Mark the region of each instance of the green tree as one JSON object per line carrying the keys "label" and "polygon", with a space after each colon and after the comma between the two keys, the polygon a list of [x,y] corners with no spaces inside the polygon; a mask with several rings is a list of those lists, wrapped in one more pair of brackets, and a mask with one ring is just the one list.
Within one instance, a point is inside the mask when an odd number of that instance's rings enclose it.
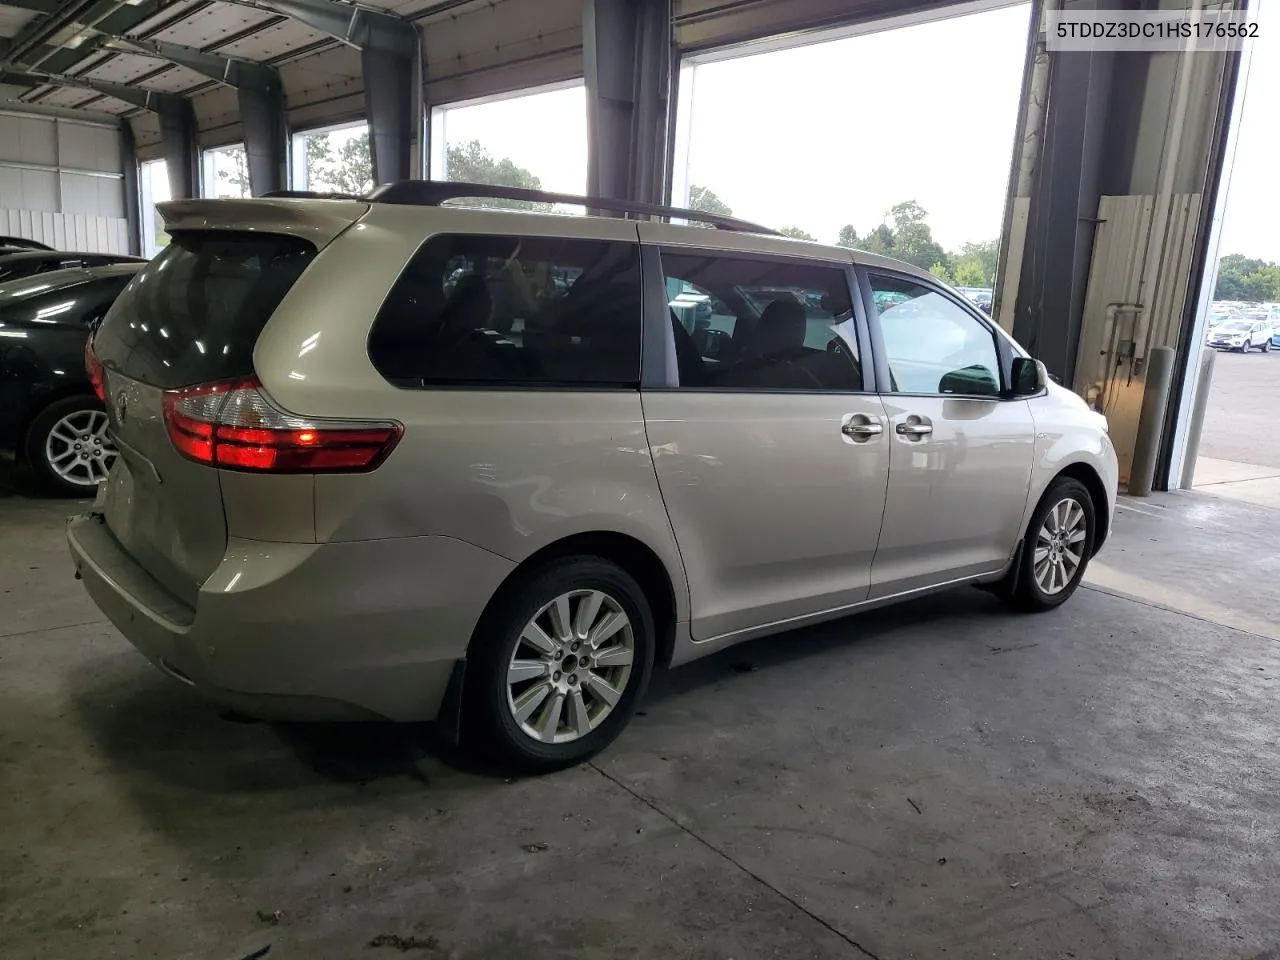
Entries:
{"label": "green tree", "polygon": [[732,216],[734,211],[712,191],[708,188],[696,185],[691,185],[689,193],[689,209],[721,216]]}
{"label": "green tree", "polygon": [[940,264],[950,270],[949,256],[934,239],[926,221],[927,213],[915,200],[895,204],[886,215],[892,222],[894,257],[928,270],[935,264]]}
{"label": "green tree", "polygon": [[217,151],[225,160],[226,166],[219,165],[217,176],[220,181],[230,187],[229,191],[217,191],[220,196],[251,197],[252,193],[247,164],[247,158],[243,145],[237,145]]}
{"label": "green tree", "polygon": [[971,285],[993,287],[998,266],[999,250],[999,238],[981,242],[969,242],[962,244],[959,250],[951,255],[955,268],[956,276],[959,276],[959,260],[976,262],[982,271],[982,280]]}
{"label": "green tree", "polygon": [[856,230],[852,224],[847,224],[840,229],[836,243],[839,246],[849,248],[856,248],[859,244],[859,238]]}
{"label": "green tree", "polygon": [[336,192],[359,196],[367,193],[373,189],[372,159],[368,131],[342,141],[335,152],[332,133],[307,137],[305,158],[308,189],[320,192]]}
{"label": "green tree", "polygon": [[1215,293],[1215,299],[1250,301],[1254,302],[1280,300],[1280,266],[1274,263],[1237,254],[1231,254],[1221,258]]}
{"label": "green tree", "polygon": [[815,241],[816,238],[798,226],[785,226],[779,232],[783,235],[795,239],[809,241]]}
{"label": "green tree", "polygon": [[957,286],[968,287],[984,287],[990,284],[980,261],[975,258],[967,258],[954,263],[952,275]]}
{"label": "green tree", "polygon": [[895,237],[893,229],[884,223],[880,223],[863,240],[865,250],[887,256],[895,256]]}
{"label": "green tree", "polygon": [[951,284],[955,282],[946,265],[938,261],[929,267],[929,272],[938,279],[946,283]]}
{"label": "green tree", "polygon": [[[450,145],[447,150],[446,163],[447,180],[538,190],[542,188],[540,179],[530,171],[517,165],[509,158],[495,159],[477,139],[462,144]],[[492,208],[523,209],[546,212],[551,210],[555,204],[529,201],[513,201],[477,198],[467,201],[467,205]]]}

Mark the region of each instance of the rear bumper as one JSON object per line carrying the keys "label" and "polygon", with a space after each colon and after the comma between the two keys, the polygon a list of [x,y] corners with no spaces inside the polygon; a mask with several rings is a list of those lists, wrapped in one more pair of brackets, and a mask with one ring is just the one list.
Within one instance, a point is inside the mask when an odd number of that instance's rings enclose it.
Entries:
{"label": "rear bumper", "polygon": [[324,544],[300,544],[231,540],[222,563],[202,587],[193,609],[172,596],[121,548],[99,514],[89,513],[68,521],[68,543],[75,565],[92,599],[124,636],[160,670],[219,703],[268,720],[345,720],[382,718],[405,722],[436,719],[456,662],[464,656],[474,626],[492,593],[515,565],[465,542],[439,536]]}

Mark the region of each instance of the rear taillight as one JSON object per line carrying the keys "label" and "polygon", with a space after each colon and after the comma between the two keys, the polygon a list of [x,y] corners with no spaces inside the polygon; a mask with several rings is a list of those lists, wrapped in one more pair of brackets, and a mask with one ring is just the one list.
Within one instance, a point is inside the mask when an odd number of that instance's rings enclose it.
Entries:
{"label": "rear taillight", "polygon": [[93,349],[92,334],[86,339],[84,354],[86,373],[93,390],[100,402],[105,403],[104,370]]}
{"label": "rear taillight", "polygon": [[164,418],[171,442],[182,455],[196,462],[237,470],[283,473],[354,472],[371,470],[380,464],[393,449],[403,432],[398,424],[311,420],[284,412],[271,403],[257,379],[249,378],[166,391],[164,395]]}

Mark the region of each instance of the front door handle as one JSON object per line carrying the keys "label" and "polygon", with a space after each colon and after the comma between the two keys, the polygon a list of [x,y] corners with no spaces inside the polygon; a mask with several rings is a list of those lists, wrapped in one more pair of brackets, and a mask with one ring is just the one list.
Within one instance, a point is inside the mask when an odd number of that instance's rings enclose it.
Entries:
{"label": "front door handle", "polygon": [[883,426],[879,421],[864,414],[848,414],[842,419],[841,432],[847,439],[855,443],[865,443],[883,433]]}
{"label": "front door handle", "polygon": [[854,439],[867,439],[882,434],[883,428],[881,424],[872,422],[866,423],[851,422],[843,425],[841,429],[843,434]]}
{"label": "front door handle", "polygon": [[910,438],[917,438],[930,435],[933,431],[932,425],[927,423],[901,422],[896,425],[895,429],[896,433],[902,436]]}

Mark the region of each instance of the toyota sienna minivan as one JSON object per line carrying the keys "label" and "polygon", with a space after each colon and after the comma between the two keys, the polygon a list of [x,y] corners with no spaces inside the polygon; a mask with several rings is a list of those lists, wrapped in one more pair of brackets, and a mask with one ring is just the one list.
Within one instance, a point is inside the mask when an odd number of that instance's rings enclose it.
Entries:
{"label": "toyota sienna minivan", "polygon": [[[543,771],[584,759],[614,739],[633,715],[655,664],[677,665],[738,642],[963,584],[983,585],[1024,610],[1053,609],[1072,595],[1112,525],[1118,470],[1106,423],[970,303],[924,271],[877,255],[787,239],[735,220],[611,201],[589,201],[590,208],[705,222],[716,230],[639,218],[555,215],[460,206],[465,197],[565,198],[468,184],[392,183],[361,199],[306,197],[174,201],[159,206],[173,241],[130,282],[86,347],[86,367],[103,400],[119,455],[91,510],[68,523],[69,548],[89,594],[124,635],[163,673],[236,710],[264,718],[434,720],[516,768]],[[674,309],[695,297],[707,310]]]}

